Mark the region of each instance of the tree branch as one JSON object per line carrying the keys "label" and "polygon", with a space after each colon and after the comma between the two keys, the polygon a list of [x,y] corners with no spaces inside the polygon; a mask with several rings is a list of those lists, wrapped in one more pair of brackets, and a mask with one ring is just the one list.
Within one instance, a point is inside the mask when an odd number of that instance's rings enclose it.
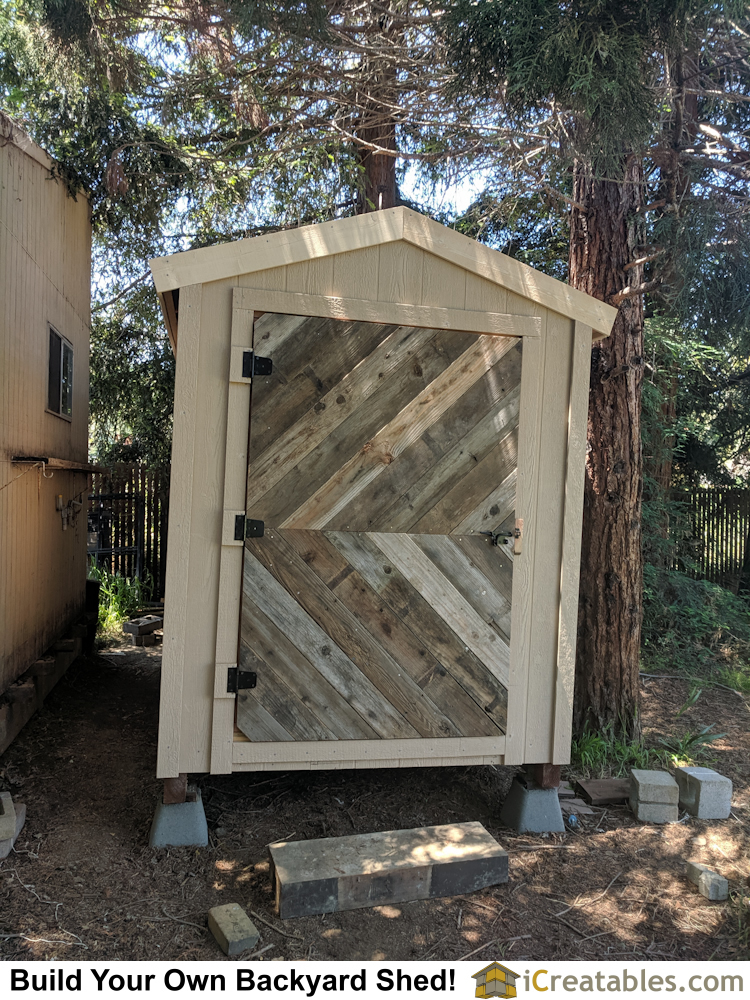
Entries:
{"label": "tree branch", "polygon": [[613,306],[617,306],[627,299],[634,298],[652,291],[659,287],[662,283],[662,279],[658,278],[635,286],[627,286],[617,293],[608,297],[608,303]]}

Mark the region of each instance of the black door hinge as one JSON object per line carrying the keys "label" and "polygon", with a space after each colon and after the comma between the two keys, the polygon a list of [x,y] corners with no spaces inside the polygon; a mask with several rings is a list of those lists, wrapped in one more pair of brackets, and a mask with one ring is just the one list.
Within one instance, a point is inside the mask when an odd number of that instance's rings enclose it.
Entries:
{"label": "black door hinge", "polygon": [[264,533],[264,521],[249,519],[241,514],[235,515],[235,528],[234,537],[235,541],[244,541],[245,538],[256,538],[263,537]]}
{"label": "black door hinge", "polygon": [[240,670],[236,667],[228,667],[227,686],[227,693],[237,693],[239,690],[252,689],[257,686],[257,674],[254,672]]}
{"label": "black door hinge", "polygon": [[268,375],[272,374],[273,367],[273,363],[271,359],[262,357],[255,355],[253,351],[243,351],[242,378],[250,378],[254,376]]}

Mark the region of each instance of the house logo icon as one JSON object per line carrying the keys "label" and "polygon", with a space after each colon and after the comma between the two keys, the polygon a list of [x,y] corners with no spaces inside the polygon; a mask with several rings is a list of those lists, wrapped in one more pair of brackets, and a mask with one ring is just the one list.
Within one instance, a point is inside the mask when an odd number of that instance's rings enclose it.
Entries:
{"label": "house logo icon", "polygon": [[475,997],[479,998],[496,997],[517,997],[516,982],[518,975],[511,970],[497,962],[493,962],[472,976],[477,982],[475,993]]}

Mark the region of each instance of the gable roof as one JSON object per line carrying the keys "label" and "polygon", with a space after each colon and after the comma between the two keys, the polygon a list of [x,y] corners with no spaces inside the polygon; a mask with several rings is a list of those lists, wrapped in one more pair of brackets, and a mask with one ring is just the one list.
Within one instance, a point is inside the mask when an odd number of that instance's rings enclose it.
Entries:
{"label": "gable roof", "polygon": [[515,973],[507,967],[495,961],[491,963],[472,976],[472,978],[476,978],[485,973],[489,970],[495,968],[499,969],[512,976],[515,978],[519,978],[519,974]]}
{"label": "gable roof", "polygon": [[164,293],[192,284],[209,282],[383,244],[403,241],[450,262],[556,312],[589,325],[600,335],[608,335],[617,313],[617,309],[501,253],[479,243],[405,207],[398,208],[312,225],[152,259],[150,265],[156,289],[163,301]]}

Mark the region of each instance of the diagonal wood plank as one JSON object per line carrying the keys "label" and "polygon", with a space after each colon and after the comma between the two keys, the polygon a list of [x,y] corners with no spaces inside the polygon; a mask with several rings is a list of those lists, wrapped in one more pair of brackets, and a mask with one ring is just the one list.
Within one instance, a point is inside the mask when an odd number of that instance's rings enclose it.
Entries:
{"label": "diagonal wood plank", "polygon": [[402,621],[408,621],[409,628],[483,711],[504,731],[507,705],[507,690],[455,633],[438,613],[385,556],[366,534],[350,532],[325,532],[325,536],[341,551],[379,597]]}
{"label": "diagonal wood plank", "polygon": [[273,715],[254,698],[247,694],[241,694],[240,699],[243,725],[242,730],[245,734],[252,733],[251,739],[255,742],[295,742],[294,737],[275,719]]}
{"label": "diagonal wood plank", "polygon": [[[487,406],[476,405],[486,401],[469,391],[414,443],[392,462],[370,486],[355,497],[326,525],[329,530],[346,530],[349,524],[362,525],[362,530],[383,531],[408,531],[447,492],[473,470],[494,446],[504,430],[517,424],[519,389],[515,386],[505,397],[502,406],[498,400]],[[470,415],[462,412],[466,401],[476,404]],[[477,385],[481,386],[488,380],[486,375]]]}
{"label": "diagonal wood plank", "polygon": [[462,735],[496,735],[501,731],[410,628],[411,615],[402,620],[351,565],[322,532],[287,530],[284,536],[294,547],[304,561],[346,605],[357,619],[411,676],[430,699],[447,717],[451,718]]}
{"label": "diagonal wood plank", "polygon": [[358,493],[368,485],[395,458],[419,438],[423,432],[496,362],[515,346],[515,341],[508,338],[477,338],[475,342],[454,362],[409,403],[352,458],[336,471],[330,479],[282,522],[281,527],[321,528]]}
{"label": "diagonal wood plank", "polygon": [[320,579],[278,530],[274,528],[264,538],[248,543],[255,556],[291,594],[296,594],[298,603],[310,615],[404,718],[416,729],[420,736],[454,736],[460,734],[451,721],[432,702],[411,677],[358,621],[349,609]]}
{"label": "diagonal wood plank", "polygon": [[239,654],[245,660],[249,649],[266,664],[261,669],[281,678],[289,689],[296,704],[304,706],[331,734],[330,738],[340,740],[378,738],[376,732],[294,644],[284,630],[278,628],[245,593],[243,600],[242,641]]}
{"label": "diagonal wood plank", "polygon": [[[492,545],[490,539],[486,539],[485,545],[495,554],[494,563],[488,568],[490,572],[481,572],[451,536],[420,534],[411,536],[430,560],[481,616],[484,620],[498,629],[504,641],[509,642],[511,623],[510,617],[511,603],[504,592],[512,586],[512,565],[502,557],[502,547]],[[504,575],[505,585],[501,591],[498,584]]]}
{"label": "diagonal wood plank", "polygon": [[[325,440],[302,459],[258,501],[248,508],[248,516],[260,519],[277,528],[301,503],[326,484],[348,459],[354,458],[372,437],[412,400],[449,367],[475,338],[465,335],[448,337],[442,332],[416,350],[411,362],[398,367],[374,395],[331,432]],[[251,444],[256,418],[255,411],[251,409]],[[254,466],[251,461],[247,478],[252,481]]]}
{"label": "diagonal wood plank", "polygon": [[405,577],[449,625],[458,636],[475,654],[504,687],[508,687],[510,655],[508,645],[488,625],[447,579],[443,576],[410,536],[369,533],[368,537],[397,567]]}
{"label": "diagonal wood plank", "polygon": [[516,485],[517,476],[515,468],[487,497],[452,530],[451,534],[464,533],[476,533],[488,530],[492,530],[506,520],[515,509]]}
{"label": "diagonal wood plank", "polygon": [[[490,537],[475,534],[452,534],[450,539],[464,554],[470,565],[486,578],[503,594],[509,605],[512,601],[513,545],[502,542],[493,547]],[[503,530],[512,530],[515,512],[511,511],[511,516],[503,524]]]}
{"label": "diagonal wood plank", "polygon": [[275,578],[255,557],[246,544],[243,571],[245,593],[252,594],[256,603],[277,627],[294,635],[295,644],[304,648],[305,654],[322,675],[341,693],[346,700],[372,727],[382,738],[417,737],[417,731],[404,719],[317,623],[309,616]]}
{"label": "diagonal wood plank", "polygon": [[412,526],[411,533],[448,534],[492,494],[498,483],[502,483],[517,466],[517,428],[514,428],[500,440],[484,458],[478,460],[462,479],[449,489],[431,509]]}
{"label": "diagonal wood plank", "polygon": [[344,323],[332,325],[323,320],[311,319],[281,349],[264,349],[262,342],[257,349],[259,354],[270,357],[273,362],[273,374],[255,379],[253,387],[254,420],[251,424],[250,457],[253,462],[267,447],[272,447],[278,435],[284,432],[319,402],[362,358],[367,357],[394,328],[371,324]]}
{"label": "diagonal wood plank", "polygon": [[416,351],[435,336],[435,331],[422,328],[399,328],[395,329],[347,373],[291,426],[275,436],[271,445],[253,460],[251,476],[248,480],[247,505],[248,509],[326,438],[382,385],[397,368],[410,361]]}

